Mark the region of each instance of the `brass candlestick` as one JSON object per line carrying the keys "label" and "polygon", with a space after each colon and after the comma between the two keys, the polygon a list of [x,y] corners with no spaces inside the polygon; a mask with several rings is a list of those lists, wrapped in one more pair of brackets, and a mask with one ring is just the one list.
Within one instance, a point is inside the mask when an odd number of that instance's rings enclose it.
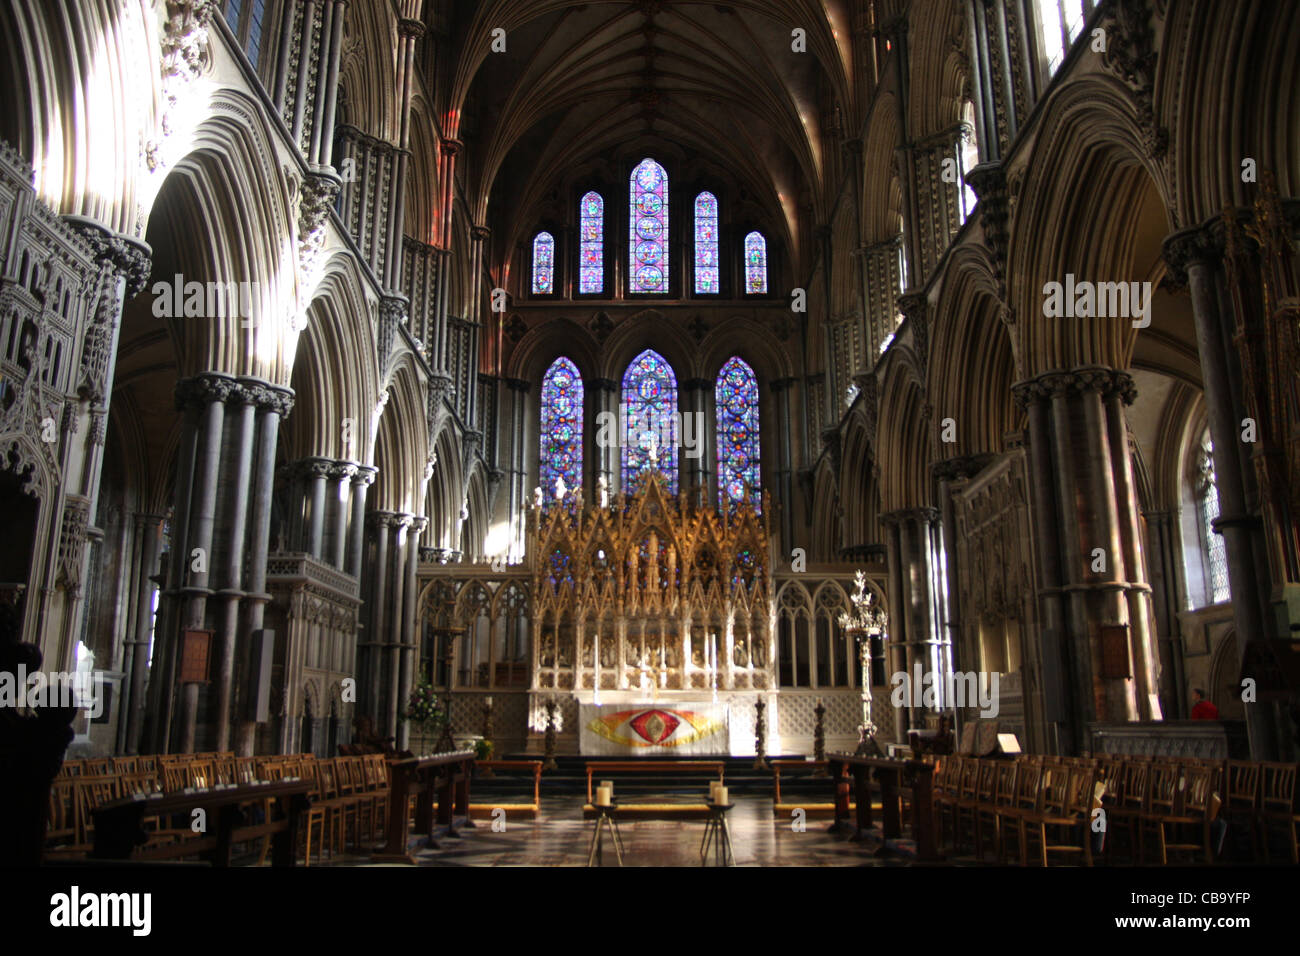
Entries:
{"label": "brass candlestick", "polygon": [[[820,762],[825,762],[825,717],[826,709],[820,697],[814,710],[815,716],[814,739],[814,760]],[[820,769],[816,773],[823,773]]]}
{"label": "brass candlestick", "polygon": [[558,769],[555,759],[556,741],[556,715],[557,705],[553,698],[547,700],[545,707],[547,718],[547,723],[544,741],[544,757],[543,770],[554,770]]}

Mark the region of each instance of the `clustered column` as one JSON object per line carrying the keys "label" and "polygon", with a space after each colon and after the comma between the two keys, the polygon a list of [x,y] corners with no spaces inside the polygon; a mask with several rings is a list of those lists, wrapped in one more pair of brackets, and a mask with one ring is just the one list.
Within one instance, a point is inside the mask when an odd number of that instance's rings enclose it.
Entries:
{"label": "clustered column", "polygon": [[[1069,700],[1053,707],[1055,719],[1083,734],[1091,721],[1161,720],[1156,679],[1156,651],[1151,630],[1150,589],[1147,581],[1124,407],[1137,397],[1131,376],[1113,369],[1091,366],[1067,371],[1052,371],[1014,387],[1015,400],[1029,414],[1029,458],[1036,527],[1043,541],[1039,550],[1045,673],[1045,677],[1048,702],[1056,691]],[[1126,644],[1102,636],[1107,627],[1127,630]],[[1086,739],[1059,740],[1065,750],[1090,749]]]}
{"label": "clustered column", "polygon": [[[943,615],[939,602],[941,592],[939,550],[942,546],[939,536],[940,512],[931,506],[894,511],[880,517],[884,525],[890,580],[890,602],[888,634],[894,672],[905,671],[910,686],[914,689],[918,671],[923,681],[928,674],[936,689],[946,687],[951,667],[950,645],[943,631]],[[908,699],[908,729],[923,728],[925,709],[913,693]],[[951,704],[941,690],[936,698],[937,710]],[[906,740],[904,729],[899,721],[899,741]]]}
{"label": "clustered column", "polygon": [[[256,379],[206,372],[177,384],[177,405],[183,414],[170,552],[153,679],[150,683],[150,713],[160,716],[151,733],[152,746],[163,753],[175,746],[190,753],[196,745],[201,684],[180,681],[181,640],[185,629],[211,630],[215,636],[212,743],[216,749],[230,749],[235,709],[236,662],[241,638],[262,625],[270,515],[274,459],[279,423],[292,406],[292,392]],[[240,749],[251,751],[252,729],[249,721],[240,722]],[[180,695],[179,733],[172,727]],[[240,630],[240,615],[247,606],[247,626]]]}
{"label": "clustered column", "polygon": [[405,739],[407,735],[400,717],[405,710],[414,676],[414,651],[418,645],[416,632],[417,574],[419,555],[419,536],[427,526],[427,518],[402,512],[376,511],[370,514],[369,531],[372,537],[374,558],[366,601],[365,639],[358,644],[365,651],[360,656],[361,685],[367,692],[363,707],[383,736]]}

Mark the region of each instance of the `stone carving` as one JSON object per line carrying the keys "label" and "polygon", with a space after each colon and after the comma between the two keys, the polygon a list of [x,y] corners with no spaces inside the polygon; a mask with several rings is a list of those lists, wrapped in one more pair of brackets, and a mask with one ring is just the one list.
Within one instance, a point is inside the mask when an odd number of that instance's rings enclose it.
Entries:
{"label": "stone carving", "polygon": [[341,186],[341,181],[331,173],[317,172],[306,176],[302,182],[298,222],[298,255],[300,268],[305,273],[309,273],[323,246],[326,232],[324,227],[330,210],[333,206]]}
{"label": "stone carving", "polygon": [[[171,123],[181,90],[201,73],[208,63],[208,28],[218,8],[217,0],[166,0],[166,15],[160,40],[162,82],[164,106],[161,122],[161,137],[165,138],[173,132]],[[150,170],[156,169],[161,163],[159,141],[154,139],[145,145],[145,159]]]}

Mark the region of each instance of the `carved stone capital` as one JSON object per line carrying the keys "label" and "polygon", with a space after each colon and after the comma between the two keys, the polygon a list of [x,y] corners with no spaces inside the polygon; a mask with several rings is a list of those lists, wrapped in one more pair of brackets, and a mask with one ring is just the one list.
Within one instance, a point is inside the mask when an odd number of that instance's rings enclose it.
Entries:
{"label": "carved stone capital", "polygon": [[181,411],[191,407],[201,408],[214,402],[225,402],[238,392],[239,382],[233,377],[213,372],[205,372],[177,382],[175,389],[176,410]]}
{"label": "carved stone capital", "polygon": [[934,462],[931,467],[932,475],[939,481],[954,481],[972,478],[981,472],[996,456],[991,453],[980,453],[960,456]]}
{"label": "carved stone capital", "polygon": [[1117,395],[1125,404],[1132,404],[1138,393],[1131,375],[1125,372],[1100,366],[1086,366],[1068,370],[1053,370],[1027,381],[1012,385],[1013,397],[1018,407],[1023,408],[1038,402],[1048,402],[1057,397],[1065,397],[1094,392],[1099,393],[1103,399]]}
{"label": "carved stone capital", "polygon": [[1222,261],[1224,248],[1221,236],[1216,236],[1209,227],[1192,227],[1172,233],[1162,242],[1162,255],[1175,281],[1182,285],[1187,285],[1187,269],[1199,265],[1215,266]]}
{"label": "carved stone capital", "polygon": [[95,220],[79,216],[64,216],[64,222],[88,244],[96,261],[126,279],[126,297],[130,298],[139,293],[147,284],[152,269],[152,249],[147,243],[115,232]]}
{"label": "carved stone capital", "polygon": [[358,465],[355,473],[352,477],[352,484],[354,488],[359,488],[368,486],[374,482],[378,473],[377,467],[366,465]]}

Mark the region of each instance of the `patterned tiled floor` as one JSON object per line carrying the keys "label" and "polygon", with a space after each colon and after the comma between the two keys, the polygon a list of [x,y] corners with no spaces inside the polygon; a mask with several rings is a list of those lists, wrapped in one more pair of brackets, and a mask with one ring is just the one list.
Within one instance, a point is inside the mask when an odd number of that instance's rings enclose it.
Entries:
{"label": "patterned tiled floor", "polygon": [[[504,832],[494,832],[489,821],[477,821],[476,828],[463,830],[460,839],[439,838],[440,849],[414,849],[419,866],[587,866],[594,821],[582,820],[582,798],[574,796],[544,799],[542,813],[536,820],[508,821]],[[854,843],[843,835],[828,833],[829,820],[809,819],[800,833],[791,821],[774,820],[770,798],[740,796],[730,814],[730,828],[736,866],[849,866],[904,865],[911,861],[910,848],[904,841],[898,853],[877,857],[878,843]],[[683,820],[625,820],[620,823],[627,866],[700,866],[699,852],[705,826],[703,819]],[[325,865],[372,865],[366,856],[341,853],[333,862],[325,859]],[[618,865],[611,845],[606,839],[603,856],[606,867]]]}

